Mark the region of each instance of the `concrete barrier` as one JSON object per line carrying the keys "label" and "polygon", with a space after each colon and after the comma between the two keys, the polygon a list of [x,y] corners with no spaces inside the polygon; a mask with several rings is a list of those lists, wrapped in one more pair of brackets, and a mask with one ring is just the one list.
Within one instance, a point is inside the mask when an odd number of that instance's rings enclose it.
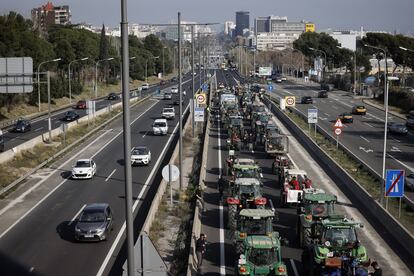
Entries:
{"label": "concrete barrier", "polygon": [[263,100],[267,106],[269,106],[274,115],[277,116],[286,127],[298,141],[309,153],[312,157],[325,171],[328,175],[340,188],[370,223],[387,243],[413,272],[414,268],[414,250],[414,236],[374,199],[371,196],[365,189],[334,160],[323,150],[308,136],[285,114],[272,102],[267,97]]}

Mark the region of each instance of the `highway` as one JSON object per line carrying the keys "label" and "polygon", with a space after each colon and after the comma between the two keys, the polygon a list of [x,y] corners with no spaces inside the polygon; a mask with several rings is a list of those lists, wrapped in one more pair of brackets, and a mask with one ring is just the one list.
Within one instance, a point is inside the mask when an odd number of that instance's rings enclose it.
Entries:
{"label": "highway", "polygon": [[[307,108],[318,108],[318,125],[333,136],[333,126],[338,114],[345,112],[351,112],[353,105],[365,105],[368,113],[364,116],[360,115],[353,115],[354,122],[350,124],[345,124],[339,139],[347,148],[362,160],[375,171],[378,175],[382,175],[383,146],[384,136],[384,124],[385,112],[374,107],[364,104],[361,100],[355,99],[349,93],[342,91],[336,91],[328,92],[329,97],[324,99],[317,98],[318,89],[289,82],[278,85],[272,93],[278,97],[293,96],[297,96],[297,102],[296,109],[307,116]],[[401,169],[405,170],[407,174],[414,172],[414,134],[411,130],[406,136],[393,134],[388,133],[387,146],[387,150],[386,169]],[[312,96],[314,101],[313,104],[300,104],[300,100],[302,96]],[[393,122],[406,123],[403,119],[389,114],[389,121]],[[406,191],[407,197],[414,201],[414,193],[410,191]]]}
{"label": "highway", "polygon": [[[227,227],[227,207],[220,205],[217,184],[218,179],[223,170],[228,153],[226,146],[227,133],[222,127],[222,123],[217,120],[210,126],[209,147],[207,160],[206,189],[204,193],[204,210],[202,218],[202,227],[201,232],[207,235],[207,249],[202,268],[202,275],[235,275],[236,254],[232,245],[232,234]],[[411,275],[407,267],[381,237],[381,232],[374,229],[363,215],[356,209],[352,203],[340,190],[335,183],[311,157],[303,147],[298,143],[294,137],[290,136],[290,151],[289,156],[298,168],[305,170],[313,181],[314,186],[324,189],[330,193],[337,195],[338,199],[337,211],[364,224],[364,228],[358,232],[361,243],[366,247],[371,260],[377,260],[382,266],[385,275]],[[280,233],[281,237],[289,241],[288,246],[282,246],[282,258],[288,268],[288,275],[303,275],[301,260],[302,250],[299,246],[298,239],[295,233],[295,228],[297,221],[296,208],[281,208],[279,204],[280,185],[271,171],[272,159],[268,158],[261,150],[252,152],[244,151],[236,152],[237,157],[253,158],[262,169],[264,189],[264,195],[274,203],[279,219],[274,222],[274,229]],[[221,75],[217,70],[217,83],[222,83],[233,85],[236,80],[241,81],[236,72],[225,72],[221,71]],[[277,119],[273,118],[274,122],[280,127],[283,133],[289,134],[287,130]]]}
{"label": "highway", "polygon": [[[56,164],[52,165],[47,176],[39,177],[39,185],[15,198],[0,210],[0,218],[2,222],[0,229],[0,275],[99,275],[108,274],[115,261],[120,263],[124,261],[117,259],[119,249],[124,241],[123,231],[125,227],[123,154],[122,119],[117,119],[98,134],[98,137],[79,150],[72,153]],[[153,137],[151,125],[154,119],[161,116],[162,108],[174,100],[163,100],[151,99],[131,109],[131,130],[132,146],[146,145],[152,152],[152,161],[148,167],[133,167],[132,171],[133,185],[135,225],[134,232],[139,233],[142,224],[146,217],[146,213],[158,186],[160,178],[159,168],[170,151],[170,147],[176,139],[172,139],[178,128],[178,116],[173,120],[169,121],[169,135]],[[110,204],[114,214],[114,228],[107,241],[98,243],[79,243],[74,241],[73,234],[77,216],[86,203],[105,202]],[[72,166],[77,159],[92,157],[97,164],[97,174],[92,180],[72,180],[68,178]],[[184,81],[183,90],[189,91],[190,82],[188,78]],[[188,94],[183,109],[189,104]],[[174,107],[178,115],[178,106]]]}

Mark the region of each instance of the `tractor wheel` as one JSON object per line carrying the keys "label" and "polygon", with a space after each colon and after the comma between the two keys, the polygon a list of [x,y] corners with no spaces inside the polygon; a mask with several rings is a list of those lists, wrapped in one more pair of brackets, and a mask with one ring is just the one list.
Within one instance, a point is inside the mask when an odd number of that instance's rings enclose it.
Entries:
{"label": "tractor wheel", "polygon": [[228,208],[228,223],[229,227],[231,230],[235,230],[236,221],[236,217],[237,207],[236,205],[229,205]]}
{"label": "tractor wheel", "polygon": [[243,242],[237,242],[236,245],[236,253],[238,256],[244,253],[244,247]]}
{"label": "tractor wheel", "polygon": [[311,232],[311,228],[301,228],[303,229],[302,238],[301,238],[303,242],[303,246],[306,247],[311,245],[312,243]]}

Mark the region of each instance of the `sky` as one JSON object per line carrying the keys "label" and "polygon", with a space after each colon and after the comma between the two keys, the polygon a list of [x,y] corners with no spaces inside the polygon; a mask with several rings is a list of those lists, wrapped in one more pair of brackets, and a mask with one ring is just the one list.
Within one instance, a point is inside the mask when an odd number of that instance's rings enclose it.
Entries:
{"label": "sky", "polygon": [[[388,31],[414,35],[413,17],[414,13],[414,0],[291,0],[287,1],[273,0],[211,0],[207,1],[195,0],[128,0],[128,23],[170,23],[177,20],[177,12],[180,11],[182,15],[182,20],[201,22],[216,22],[235,21],[235,12],[239,10],[249,11],[252,26],[254,17],[272,15],[287,16],[289,21],[307,20],[315,23],[317,30],[325,30],[329,28],[336,30],[359,30],[363,26],[365,30]],[[120,20],[120,0],[55,0],[51,2],[56,5],[69,4],[72,14],[72,23],[86,22],[95,25],[105,24],[109,27],[118,27]],[[46,0],[0,0],[0,14],[5,14],[12,10],[30,18],[30,9],[46,3]]]}

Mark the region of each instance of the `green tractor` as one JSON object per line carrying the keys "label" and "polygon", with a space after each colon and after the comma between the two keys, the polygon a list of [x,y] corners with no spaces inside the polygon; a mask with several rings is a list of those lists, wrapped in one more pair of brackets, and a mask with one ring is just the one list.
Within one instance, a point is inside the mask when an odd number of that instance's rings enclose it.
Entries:
{"label": "green tractor", "polygon": [[240,255],[236,268],[236,275],[247,275],[251,276],[260,275],[287,275],[287,269],[281,258],[281,244],[278,232],[276,232],[274,236],[250,236],[245,239],[244,253]]}
{"label": "green tractor", "polygon": [[297,234],[299,238],[300,246],[305,248],[311,245],[312,241],[312,236],[316,235],[311,231],[316,229],[312,226],[316,223],[318,223],[327,218],[335,214],[335,210],[334,208],[337,201],[337,196],[325,193],[325,191],[321,189],[310,188],[308,189],[304,189],[300,206],[298,206],[298,213]]}
{"label": "green tractor", "polygon": [[244,250],[244,242],[248,236],[255,236],[259,235],[266,236],[273,236],[276,234],[273,230],[273,222],[276,216],[274,210],[268,209],[244,209],[239,212],[237,224],[237,228],[235,232],[235,240],[236,250],[237,254],[242,254]]}
{"label": "green tractor", "polygon": [[244,127],[243,124],[243,120],[241,116],[237,116],[233,117],[229,117],[226,124],[228,133],[227,144],[228,149],[239,150],[241,150],[242,140],[243,131]]}
{"label": "green tractor", "polygon": [[238,215],[240,210],[248,208],[253,209],[264,208],[267,203],[267,199],[263,197],[262,187],[263,185],[258,179],[254,178],[236,178],[233,184],[229,188],[229,193],[226,201],[228,205],[228,218],[229,226],[231,230],[236,230]]}
{"label": "green tractor", "polygon": [[316,234],[312,237],[314,242],[304,250],[302,254],[302,263],[305,271],[305,275],[329,275],[333,274],[338,275],[367,275],[367,266],[369,266],[369,261],[365,247],[361,245],[357,237],[356,229],[363,227],[363,225],[339,215],[335,215],[321,221],[321,223],[314,224],[312,227],[316,228],[313,232]]}
{"label": "green tractor", "polygon": [[236,159],[236,161],[232,164],[228,166],[229,170],[228,171],[229,175],[231,175],[235,178],[255,178],[259,179],[262,178],[261,168],[251,159]]}

